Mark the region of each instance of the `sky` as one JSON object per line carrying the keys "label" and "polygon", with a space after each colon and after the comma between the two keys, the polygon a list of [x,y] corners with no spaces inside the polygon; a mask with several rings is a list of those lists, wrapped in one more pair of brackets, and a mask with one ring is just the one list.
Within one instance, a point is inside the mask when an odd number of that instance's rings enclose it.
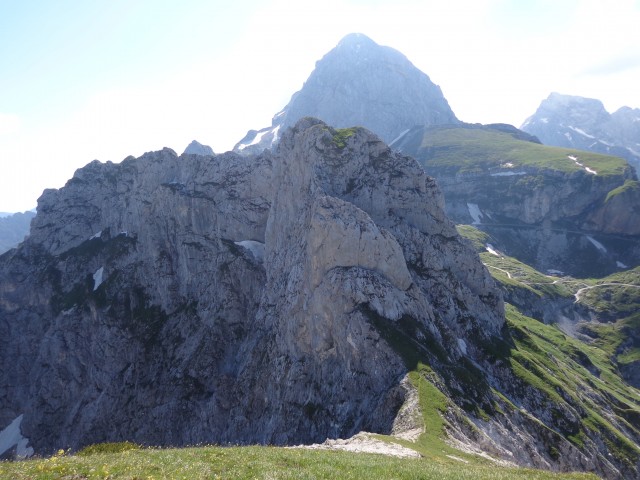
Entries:
{"label": "sky", "polygon": [[272,116],[283,108],[313,70],[315,63],[348,33],[362,32],[379,44],[396,48],[439,85],[458,119],[474,123],[509,123],[519,127],[551,92],[601,99],[610,113],[623,106],[640,107],[640,0],[391,0],[328,0],[309,2],[302,0],[174,0],[0,0],[0,213],[33,209],[44,188],[61,188],[77,169],[94,160],[119,162],[128,156],[170,147],[180,154],[193,138],[219,152],[229,150],[250,130],[270,126]]}

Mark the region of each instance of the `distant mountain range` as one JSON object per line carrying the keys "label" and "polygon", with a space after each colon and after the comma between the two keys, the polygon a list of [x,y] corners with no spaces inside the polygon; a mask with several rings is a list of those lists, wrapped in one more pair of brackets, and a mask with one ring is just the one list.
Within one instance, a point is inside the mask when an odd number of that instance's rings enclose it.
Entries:
{"label": "distant mountain range", "polygon": [[28,235],[31,221],[36,216],[35,212],[27,211],[22,213],[8,214],[0,214],[0,254],[18,245]]}
{"label": "distant mountain range", "polygon": [[544,144],[571,148],[618,156],[626,159],[640,173],[640,108],[623,107],[611,114],[606,111],[600,100],[553,93],[542,102],[536,112],[523,123],[521,129],[539,138]]}

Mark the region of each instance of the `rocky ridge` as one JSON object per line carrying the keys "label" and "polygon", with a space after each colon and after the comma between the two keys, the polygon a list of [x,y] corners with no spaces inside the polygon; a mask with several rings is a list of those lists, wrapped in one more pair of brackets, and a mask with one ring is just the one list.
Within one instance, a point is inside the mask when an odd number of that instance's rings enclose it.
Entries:
{"label": "rocky ridge", "polygon": [[38,454],[100,441],[129,439],[143,443],[179,445],[204,442],[295,443],[350,436],[362,430],[389,432],[407,389],[400,382],[407,370],[400,356],[381,338],[380,324],[413,323],[448,346],[453,357],[463,355],[458,339],[466,345],[464,355],[476,356],[475,339],[499,335],[502,327],[501,298],[488,272],[445,217],[438,188],[413,160],[393,154],[381,141],[362,129],[354,130],[342,148],[334,143],[336,131],[316,120],[306,120],[284,135],[278,154],[244,158],[230,152],[216,157],[178,156],[168,149],[117,164],[93,162],[78,171],[63,189],[44,191],[29,241],[0,259],[0,300],[3,374],[0,416],[3,425],[24,414],[21,430]]}
{"label": "rocky ridge", "polygon": [[259,153],[266,148],[273,148],[286,129],[294,125],[300,119],[307,116],[318,118],[337,128],[345,128],[360,125],[376,133],[383,141],[390,143],[405,130],[417,125],[447,124],[459,122],[450,108],[439,87],[432,82],[428,76],[419,70],[401,53],[389,47],[380,46],[363,34],[350,34],[343,38],[338,45],[320,60],[300,91],[295,93],[286,107],[274,116],[270,127],[250,131],[234,146],[234,151],[241,154]]}

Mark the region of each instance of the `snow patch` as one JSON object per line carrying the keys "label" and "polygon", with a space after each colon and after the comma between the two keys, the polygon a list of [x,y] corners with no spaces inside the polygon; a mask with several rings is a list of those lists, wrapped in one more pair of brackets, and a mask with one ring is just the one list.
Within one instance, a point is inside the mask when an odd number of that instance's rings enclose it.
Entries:
{"label": "snow patch", "polygon": [[470,203],[466,203],[470,214],[473,220],[473,224],[479,224],[481,223],[481,219],[483,215],[477,204]]}
{"label": "snow patch", "polygon": [[623,263],[619,261],[616,261],[616,264],[618,268],[624,269],[628,269],[629,267]]}
{"label": "snow patch", "polygon": [[597,138],[589,134],[583,130],[579,128],[571,126],[568,126],[568,128],[588,138],[595,139]]}
{"label": "snow patch", "polygon": [[549,119],[545,117],[546,118],[542,118],[540,119],[542,123],[547,124],[549,123]]}
{"label": "snow patch", "polygon": [[578,157],[573,155],[567,155],[568,158],[573,161],[578,166],[582,168],[588,173],[595,175],[597,175],[597,171],[585,166],[585,165],[580,162],[579,161]]}
{"label": "snow patch", "polygon": [[507,172],[503,172],[491,173],[490,176],[509,176],[522,175],[526,175],[526,172],[517,172],[509,171]]}
{"label": "snow patch", "polygon": [[95,239],[100,238],[102,234],[102,230],[96,233],[91,237],[90,238],[89,240],[91,240]]}
{"label": "snow patch", "polygon": [[390,143],[389,144],[390,147],[395,143],[401,139],[402,137],[408,133],[410,129],[406,129],[399,135]]}
{"label": "snow patch", "polygon": [[467,347],[466,343],[463,339],[459,338],[458,337],[457,341],[459,348],[463,354],[463,355],[467,355]]}
{"label": "snow patch", "polygon": [[93,291],[96,291],[103,282],[103,279],[104,267],[100,267],[93,275],[94,285]]}
{"label": "snow patch", "polygon": [[278,132],[280,128],[280,125],[278,125],[273,131],[273,138],[271,142],[271,145],[274,145],[278,138]]}
{"label": "snow patch", "polygon": [[496,250],[494,248],[491,244],[487,244],[486,246],[486,250],[490,253],[496,256],[501,257],[501,254]]}
{"label": "snow patch", "polygon": [[506,163],[499,165],[503,168],[513,168],[514,166],[515,165],[511,162],[506,162]]}
{"label": "snow patch", "polygon": [[557,270],[552,269],[548,269],[547,272],[547,274],[557,276],[563,276],[564,274],[564,272]]}
{"label": "snow patch", "polygon": [[242,240],[244,241],[234,242],[235,244],[244,248],[251,252],[254,257],[260,262],[263,262],[264,254],[264,243],[256,241],[250,240]]}
{"label": "snow patch", "polygon": [[599,242],[594,239],[593,237],[589,236],[586,237],[596,248],[604,253],[607,253],[607,250],[605,246]]}
{"label": "snow patch", "polygon": [[564,135],[569,141],[572,141],[572,136],[567,132],[565,132]]}
{"label": "snow patch", "polygon": [[263,136],[271,132],[273,130],[269,129],[268,129],[261,132],[257,132],[255,136],[251,142],[247,144],[240,144],[238,148],[240,150],[242,150],[252,145],[254,145],[258,144],[261,140]]}
{"label": "snow patch", "polygon": [[0,456],[13,447],[16,446],[16,458],[23,459],[32,456],[34,452],[33,448],[27,446],[30,440],[22,436],[20,427],[23,417],[23,413],[16,418],[5,428],[0,433]]}

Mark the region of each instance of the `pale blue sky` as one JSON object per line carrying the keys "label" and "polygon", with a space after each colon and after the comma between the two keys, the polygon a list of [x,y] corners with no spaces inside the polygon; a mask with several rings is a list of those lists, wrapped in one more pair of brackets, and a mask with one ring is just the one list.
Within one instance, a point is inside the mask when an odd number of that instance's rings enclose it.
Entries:
{"label": "pale blue sky", "polygon": [[76,169],[94,159],[115,161],[167,146],[181,153],[193,138],[212,146],[217,153],[229,149],[250,129],[264,127],[302,85],[316,62],[348,32],[363,32],[379,43],[397,48],[439,85],[459,119],[471,122],[506,122],[519,126],[552,91],[601,99],[610,112],[624,105],[640,108],[640,2],[636,0],[537,0],[419,0],[327,0],[320,2],[281,0],[226,1],[76,0],[0,0],[0,211],[18,211],[33,208],[44,187],[60,188]]}

